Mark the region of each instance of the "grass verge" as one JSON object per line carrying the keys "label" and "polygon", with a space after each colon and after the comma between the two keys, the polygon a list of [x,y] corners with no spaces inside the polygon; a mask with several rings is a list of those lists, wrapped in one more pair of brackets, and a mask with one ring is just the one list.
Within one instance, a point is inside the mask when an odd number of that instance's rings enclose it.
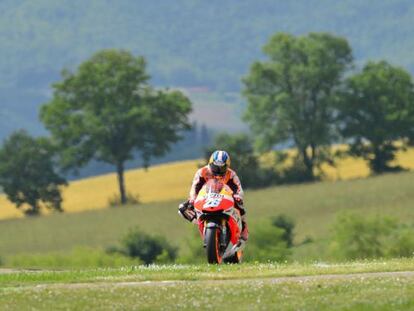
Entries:
{"label": "grass verge", "polygon": [[[271,309],[286,310],[412,310],[414,306],[414,276],[404,274],[380,274],[369,277],[365,275],[348,275],[352,273],[414,270],[414,259],[399,259],[386,261],[357,262],[329,265],[319,263],[306,265],[294,264],[259,264],[216,266],[201,265],[197,266],[174,265],[168,266],[135,266],[118,269],[95,269],[91,270],[18,272],[1,273],[0,278],[0,304],[3,310],[57,310],[61,309],[80,310],[136,310],[193,310],[222,309],[243,310],[267,310]],[[274,277],[320,275],[313,278],[296,278],[276,279]],[[138,281],[164,281],[166,280],[181,280],[181,282],[132,283]],[[320,277],[327,274],[339,274],[335,277]],[[83,286],[67,283],[81,283],[86,282]]]}
{"label": "grass verge", "polygon": [[383,277],[372,279],[357,278],[353,279],[320,280],[316,281],[275,283],[266,281],[252,281],[241,283],[223,285],[203,282],[195,282],[187,284],[168,284],[161,286],[142,286],[138,287],[120,286],[105,288],[39,288],[21,289],[10,291],[0,290],[0,302],[3,310],[231,310],[357,310],[393,310],[414,310],[414,278],[397,278]]}
{"label": "grass verge", "polygon": [[292,276],[360,273],[373,272],[408,271],[414,271],[414,259],[398,259],[383,261],[379,260],[369,261],[359,261],[346,263],[330,264],[320,263],[306,264],[292,263],[294,264],[260,263],[233,265],[151,265],[147,266],[141,265],[107,269],[103,268],[91,269],[45,271],[39,270],[17,270],[6,273],[0,273],[0,287],[13,286],[23,286],[27,284],[60,283],[105,282],[138,281],[185,281],[218,280],[269,278]]}
{"label": "grass verge", "polygon": [[[252,239],[255,233],[254,227],[262,222],[282,213],[294,219],[296,223],[295,234],[295,245],[301,244],[308,236],[315,242],[295,247],[293,259],[298,261],[309,260],[328,260],[326,250],[332,232],[330,230],[337,214],[347,210],[364,215],[390,215],[404,222],[410,223],[414,216],[412,186],[414,182],[414,172],[398,173],[351,181],[329,182],[278,187],[246,192],[246,202]],[[12,257],[24,254],[47,254],[51,252],[68,252],[77,247],[84,247],[104,249],[117,244],[129,228],[137,226],[147,233],[167,236],[171,243],[183,249],[187,246],[191,233],[197,228],[187,223],[176,214],[179,201],[169,202],[145,204],[129,207],[105,209],[80,213],[62,214],[24,219],[0,220],[0,255],[5,266],[11,266]]]}

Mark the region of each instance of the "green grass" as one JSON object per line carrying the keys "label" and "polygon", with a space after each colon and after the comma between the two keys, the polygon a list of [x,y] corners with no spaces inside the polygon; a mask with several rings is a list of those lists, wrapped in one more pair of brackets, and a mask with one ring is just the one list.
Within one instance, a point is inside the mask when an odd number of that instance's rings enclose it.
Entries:
{"label": "green grass", "polygon": [[237,282],[226,285],[207,282],[200,282],[185,284],[179,284],[132,287],[126,286],[118,286],[98,288],[37,288],[25,289],[21,288],[11,291],[4,290],[0,291],[0,301],[3,310],[177,310],[319,310],[405,310],[414,310],[414,279],[401,277],[397,279],[390,278],[329,280],[275,283],[265,281]]}
{"label": "green grass", "polygon": [[177,215],[178,202],[141,205],[134,207],[108,208],[108,209],[69,214],[55,214],[50,216],[7,220],[0,221],[0,256],[6,254],[39,253],[62,251],[69,251],[74,247],[80,246],[87,247],[106,247],[117,243],[120,237],[126,233],[130,227],[137,225],[147,231],[162,234],[167,234],[174,240],[184,234],[185,223]]}
{"label": "green grass", "polygon": [[54,252],[38,254],[26,253],[15,255],[8,258],[7,266],[11,267],[50,268],[86,268],[109,267],[120,267],[130,265],[138,265],[143,263],[137,258],[133,258],[114,253],[109,254],[103,250],[91,248],[76,247],[70,252]]}
{"label": "green grass", "polygon": [[[218,266],[198,265],[138,266],[115,269],[101,269],[58,271],[23,271],[0,274],[0,304],[3,310],[58,310],[62,309],[81,310],[117,310],[134,309],[155,310],[164,309],[168,310],[219,309],[250,310],[408,310],[414,309],[414,276],[410,275],[371,275],[349,274],[358,273],[414,270],[414,259],[398,259],[400,260],[354,262],[331,265],[319,264],[251,264]],[[289,278],[293,276],[313,276],[318,276],[314,278]],[[329,274],[328,278],[320,276]]]}
{"label": "green grass", "polygon": [[20,286],[49,283],[80,283],[91,282],[95,283],[104,282],[112,283],[126,281],[133,281],[137,282],[146,281],[196,281],[219,280],[231,280],[299,276],[379,272],[414,271],[414,259],[396,259],[388,260],[360,261],[331,264],[319,263],[308,264],[294,263],[253,263],[237,265],[223,265],[219,266],[213,265],[151,265],[147,266],[141,265],[127,266],[119,268],[105,268],[58,270],[18,270],[7,273],[0,273],[0,287]]}
{"label": "green grass", "polygon": [[[414,217],[414,192],[412,188],[414,181],[414,173],[399,173],[351,181],[329,182],[278,187],[255,191],[248,191],[246,195],[246,204],[248,211],[248,219],[252,229],[250,234],[254,236],[254,225],[281,213],[291,216],[296,222],[296,243],[298,244],[309,236],[317,242],[294,248],[294,260],[327,260],[326,248],[332,225],[337,213],[346,210],[356,211],[364,215],[370,214],[391,215],[409,223]],[[173,244],[185,247],[189,238],[193,236],[188,233],[196,228],[187,223],[177,215],[177,201],[164,203],[148,204],[131,207],[113,208],[73,214],[59,214],[43,217],[0,221],[0,256],[7,265],[12,256],[26,254],[45,254],[50,252],[67,253],[78,247],[88,247],[101,249],[116,244],[130,227],[137,226],[150,233],[166,235]]]}

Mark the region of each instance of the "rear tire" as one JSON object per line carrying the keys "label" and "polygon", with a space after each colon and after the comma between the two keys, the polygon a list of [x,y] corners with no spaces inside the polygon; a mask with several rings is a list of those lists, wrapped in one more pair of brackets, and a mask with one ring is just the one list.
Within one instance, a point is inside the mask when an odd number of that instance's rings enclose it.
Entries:
{"label": "rear tire", "polygon": [[220,235],[221,231],[216,227],[212,228],[207,228],[206,231],[206,238],[205,236],[206,244],[206,250],[207,260],[209,264],[221,264],[222,262],[222,255],[220,249]]}
{"label": "rear tire", "polygon": [[234,256],[229,257],[224,260],[225,263],[233,264],[237,264],[241,263],[243,255],[243,251],[241,250],[237,252],[233,255]]}

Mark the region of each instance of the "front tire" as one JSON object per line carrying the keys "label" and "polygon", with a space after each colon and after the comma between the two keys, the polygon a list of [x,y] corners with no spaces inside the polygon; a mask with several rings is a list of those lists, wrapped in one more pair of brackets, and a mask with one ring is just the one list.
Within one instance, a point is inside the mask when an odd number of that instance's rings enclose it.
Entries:
{"label": "front tire", "polygon": [[220,249],[220,235],[221,231],[216,227],[212,228],[208,228],[207,227],[205,241],[206,239],[206,250],[207,260],[209,264],[221,264],[222,262],[222,255]]}

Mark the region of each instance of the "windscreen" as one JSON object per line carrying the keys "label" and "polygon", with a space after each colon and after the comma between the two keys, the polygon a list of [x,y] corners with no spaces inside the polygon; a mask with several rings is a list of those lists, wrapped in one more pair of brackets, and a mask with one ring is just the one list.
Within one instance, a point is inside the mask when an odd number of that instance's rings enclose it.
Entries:
{"label": "windscreen", "polygon": [[219,194],[222,190],[224,186],[224,184],[221,180],[217,179],[210,179],[206,184],[205,186],[207,195],[208,194],[211,193],[215,193]]}

